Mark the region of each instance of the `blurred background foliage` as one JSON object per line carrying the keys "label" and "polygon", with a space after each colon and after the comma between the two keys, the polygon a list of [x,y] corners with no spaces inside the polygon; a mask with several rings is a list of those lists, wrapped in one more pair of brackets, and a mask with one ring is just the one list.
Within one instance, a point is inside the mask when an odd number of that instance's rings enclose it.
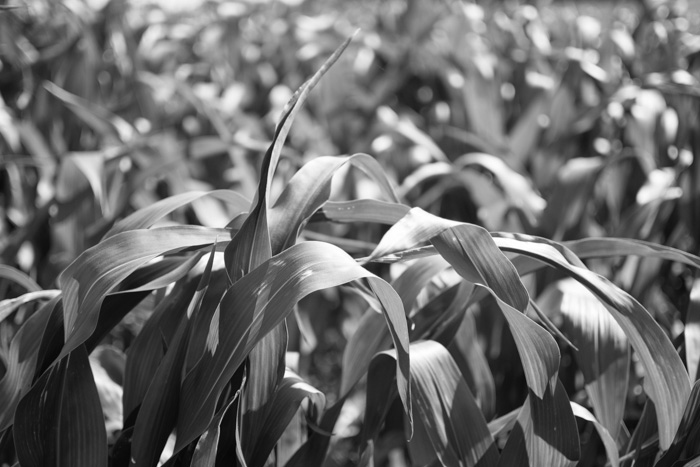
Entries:
{"label": "blurred background foliage", "polygon": [[[252,199],[259,175],[259,164],[285,102],[346,36],[360,27],[358,37],[321,83],[293,126],[272,189],[277,194],[303,163],[322,155],[369,153],[382,164],[405,203],[451,219],[479,224],[493,231],[521,232],[563,241],[589,236],[627,237],[656,242],[700,254],[700,44],[700,3],[693,1],[481,1],[477,2],[398,0],[319,1],[315,0],[162,2],[114,0],[4,0],[0,2],[0,252],[2,263],[23,271],[38,288],[53,288],[57,274],[106,233],[115,221],[162,198],[193,190],[232,188]],[[290,340],[290,350],[300,351],[300,371],[332,400],[337,390],[342,351],[366,306],[358,296],[338,290],[315,294],[301,302],[299,316],[313,331],[312,338]],[[683,354],[683,325],[699,318],[687,316],[688,297],[695,278],[688,267],[651,258],[589,261],[588,265],[637,297],[663,326]],[[528,392],[508,329],[486,301],[474,314],[478,338],[492,374],[495,399],[486,414],[488,420],[520,406]],[[310,224],[305,238],[329,240],[360,257],[370,252],[385,231],[374,224]],[[168,221],[222,227],[232,218],[225,205],[208,197],[174,213]],[[338,466],[349,460],[359,421],[358,398],[350,407],[329,462]],[[112,334],[109,343],[116,353],[125,351],[153,307],[147,299]],[[375,196],[377,188],[351,169],[334,180],[333,200]],[[572,401],[584,401],[583,386],[573,358],[564,347],[560,376]],[[633,430],[645,400],[637,367],[632,373],[625,422]],[[0,345],[5,351],[24,314],[0,322]],[[604,451],[589,429],[590,449],[583,451],[582,465],[593,465]],[[26,291],[0,274],[0,298],[13,298]],[[530,282],[533,299],[557,276],[549,270]],[[386,445],[376,447],[391,460],[393,433],[403,429],[387,425]],[[372,271],[390,279],[398,271],[376,264]]]}

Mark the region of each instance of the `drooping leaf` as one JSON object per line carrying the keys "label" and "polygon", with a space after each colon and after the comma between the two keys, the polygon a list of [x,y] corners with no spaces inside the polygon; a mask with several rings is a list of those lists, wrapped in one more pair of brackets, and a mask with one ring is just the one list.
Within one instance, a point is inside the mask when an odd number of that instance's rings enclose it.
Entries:
{"label": "drooping leaf", "polygon": [[11,299],[7,299],[0,301],[0,322],[7,318],[8,316],[18,308],[32,302],[42,300],[53,299],[61,293],[59,290],[39,290],[41,291],[29,292],[24,294],[19,297]]}
{"label": "drooping leaf", "polygon": [[694,458],[700,454],[700,381],[696,381],[692,389],[691,394],[677,433],[669,449],[655,465],[655,467],[670,467],[680,461],[687,461]]}
{"label": "drooping leaf", "polygon": [[641,240],[626,238],[588,238],[574,241],[562,242],[567,247],[581,259],[626,256],[634,256],[653,257],[681,263],[695,268],[700,270],[700,257],[675,248],[670,247]]}
{"label": "drooping leaf", "polygon": [[220,200],[224,202],[232,208],[233,212],[240,213],[248,209],[251,202],[236,192],[229,190],[214,190],[209,192],[197,191],[192,191],[175,195],[158,201],[133,213],[125,218],[119,221],[104,235],[103,240],[107,239],[113,236],[126,231],[149,228],[161,219],[175,210],[204,197],[212,197]]}
{"label": "drooping leaf", "polygon": [[15,418],[14,431],[15,447],[21,465],[31,467],[42,467],[46,465],[62,466],[93,467],[107,466],[107,442],[104,421],[99,398],[84,346],[79,346],[74,351],[51,367],[33,386],[18,404]]}
{"label": "drooping leaf", "polygon": [[291,370],[287,369],[284,376],[274,394],[267,415],[255,441],[254,445],[247,462],[248,467],[263,466],[265,462],[302,403],[303,399],[309,399],[315,413],[320,413],[325,407],[325,395],[305,381]]}
{"label": "drooping leaf", "polygon": [[180,227],[168,227],[157,229],[128,231],[114,236],[87,250],[65,269],[58,278],[63,294],[65,322],[65,346],[61,354],[61,358],[89,338],[97,324],[99,310],[105,296],[134,271],[152,259],[164,253],[190,247],[200,247],[210,245],[218,240],[230,238],[230,232],[225,229],[217,229],[184,226]]}
{"label": "drooping leaf", "polygon": [[487,288],[494,297],[505,316],[519,352],[528,385],[538,397],[543,397],[546,386],[554,384],[559,364],[559,349],[552,336],[524,314],[529,302],[529,296],[520,279],[514,266],[496,246],[491,237],[485,229],[471,224],[463,224],[444,231],[431,240],[437,250],[455,269],[466,280]]}
{"label": "drooping leaf", "polygon": [[681,360],[673,345],[659,325],[649,313],[638,301],[603,277],[583,267],[572,265],[555,249],[545,244],[533,244],[512,238],[501,237],[495,239],[501,249],[531,257],[558,269],[584,285],[603,303],[623,330],[633,348],[637,353],[646,372],[645,390],[655,405],[659,426],[660,447],[668,449],[677,429],[690,392],[689,378]]}
{"label": "drooping leaf", "polygon": [[575,402],[571,402],[573,414],[577,417],[593,423],[604,445],[608,459],[612,467],[619,467],[619,454],[617,444],[614,437],[610,433],[595,417],[592,413],[585,408]]}
{"label": "drooping leaf", "polygon": [[397,382],[406,410],[410,415],[410,402],[408,348],[408,332],[405,315],[399,298],[389,285],[361,267],[343,251],[328,244],[313,242],[306,242],[292,247],[267,261],[236,282],[221,300],[217,340],[207,342],[207,348],[199,362],[184,378],[180,401],[177,449],[187,444],[204,431],[212,418],[215,406],[221,391],[243,360],[262,337],[285,318],[300,299],[314,291],[339,285],[362,278],[366,279],[382,305],[393,341],[398,350]]}
{"label": "drooping leaf", "polygon": [[[429,439],[432,448],[442,465],[495,466],[498,462],[498,451],[481,412],[449,352],[441,345],[433,341],[421,341],[411,344],[412,364],[411,368],[412,394],[414,406]],[[377,433],[381,419],[376,416],[388,407],[382,395],[378,399],[376,394],[387,394],[387,387],[379,387],[376,382],[368,380],[368,400],[366,412],[366,424],[371,435]],[[374,358],[368,378],[377,376],[382,381],[382,374],[387,374],[387,367],[393,367],[394,353],[390,351],[381,353]]]}
{"label": "drooping leaf", "polygon": [[628,389],[630,351],[626,336],[602,303],[588,290],[573,279],[569,278],[557,282],[549,286],[538,299],[542,307],[563,316],[562,330],[579,350],[575,352],[576,361],[583,374],[587,393],[598,419],[613,438],[617,439],[623,416]]}
{"label": "drooping leaf", "polygon": [[328,201],[309,219],[312,222],[325,220],[342,223],[371,222],[390,225],[394,224],[407,214],[410,209],[407,205],[392,203],[370,199],[360,199],[351,201]]}
{"label": "drooping leaf", "polygon": [[23,287],[29,292],[37,292],[42,290],[41,286],[33,279],[22,271],[8,265],[0,264],[0,278],[14,282]]}
{"label": "drooping leaf", "polygon": [[700,377],[700,283],[700,279],[695,279],[691,290],[686,317],[684,337],[686,348],[686,361],[688,372],[692,381],[697,381]]}
{"label": "drooping leaf", "polygon": [[561,382],[557,380],[554,392],[552,386],[548,386],[542,399],[538,398],[531,391],[517,418],[517,421],[501,454],[499,466],[525,466],[529,467],[542,466],[573,466],[577,463],[580,453],[578,430],[567,394]]}
{"label": "drooping leaf", "polygon": [[15,410],[20,399],[30,387],[34,376],[40,345],[48,322],[54,309],[61,299],[56,297],[37,310],[20,328],[11,341],[8,356],[4,363],[8,369],[0,380],[0,400],[4,401],[0,406],[0,433],[13,423]]}
{"label": "drooping leaf", "polygon": [[269,212],[270,220],[272,249],[273,253],[280,252],[282,248],[290,246],[296,238],[299,228],[330,196],[331,180],[334,173],[346,164],[351,164],[361,169],[376,182],[391,202],[398,203],[398,199],[378,162],[370,156],[365,154],[356,154],[348,157],[321,157],[314,159],[303,166],[290,181]]}
{"label": "drooping leaf", "polygon": [[[350,338],[343,352],[342,371],[340,390],[340,395],[346,395],[366,372],[375,353],[386,349],[390,344],[390,335],[383,323],[384,319],[382,315],[369,309],[361,319],[357,329]],[[447,266],[446,262],[440,258],[432,257],[418,261],[405,270],[391,285],[400,297],[405,311],[410,312],[418,295],[437,273]]]}

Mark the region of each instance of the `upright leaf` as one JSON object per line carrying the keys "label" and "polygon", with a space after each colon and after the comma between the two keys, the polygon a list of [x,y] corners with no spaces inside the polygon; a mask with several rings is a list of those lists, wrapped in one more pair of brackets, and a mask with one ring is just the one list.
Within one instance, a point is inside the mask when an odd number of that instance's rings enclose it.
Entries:
{"label": "upright leaf", "polygon": [[67,356],[51,367],[34,385],[17,406],[14,429],[15,448],[21,465],[31,467],[55,466],[94,467],[107,466],[107,442],[104,421],[99,398],[84,346],[80,346]]}

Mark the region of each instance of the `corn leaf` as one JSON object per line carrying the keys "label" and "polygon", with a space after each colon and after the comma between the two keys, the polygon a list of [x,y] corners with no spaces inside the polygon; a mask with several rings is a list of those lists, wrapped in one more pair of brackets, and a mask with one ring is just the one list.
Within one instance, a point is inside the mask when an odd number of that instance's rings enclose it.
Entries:
{"label": "corn leaf", "polygon": [[[390,335],[383,323],[384,319],[381,314],[369,310],[362,317],[357,329],[350,338],[344,350],[342,364],[343,371],[341,376],[340,395],[347,395],[354,385],[366,372],[374,355],[379,351],[386,350],[390,343]],[[405,312],[410,312],[418,295],[425,286],[433,279],[436,274],[447,267],[447,263],[440,258],[432,257],[418,261],[405,270],[392,284],[393,288],[401,299]]]}
{"label": "corn leaf", "polygon": [[125,218],[119,221],[104,235],[103,240],[126,231],[149,228],[164,217],[176,210],[184,206],[204,197],[210,197],[218,199],[224,202],[231,207],[234,213],[241,213],[248,209],[251,202],[236,192],[229,190],[214,190],[209,192],[197,191],[192,191],[175,195],[158,201],[133,213]]}
{"label": "corn leaf", "polygon": [[322,205],[327,201],[330,194],[332,175],[346,164],[350,164],[361,169],[377,183],[385,195],[394,203],[398,203],[398,199],[391,185],[378,162],[370,156],[365,154],[356,154],[348,157],[321,157],[314,159],[302,167],[289,182],[269,212],[271,229],[272,252],[276,253],[293,244],[303,223]]}
{"label": "corn leaf", "polygon": [[553,313],[560,313],[563,317],[562,331],[569,337],[578,349],[575,353],[577,363],[583,374],[587,393],[598,419],[612,437],[616,440],[621,425],[628,391],[630,351],[626,335],[600,301],[581,284],[570,278],[554,283],[544,291],[538,300],[542,307],[548,309]]}
{"label": "corn leaf", "polygon": [[393,225],[406,215],[410,209],[408,206],[371,199],[360,199],[349,201],[327,201],[310,219],[311,222],[322,221],[324,220],[341,223],[368,222]]}
{"label": "corn leaf", "polygon": [[554,385],[559,364],[559,349],[552,336],[524,314],[529,302],[529,296],[522,283],[515,268],[496,246],[488,232],[480,227],[468,224],[462,224],[445,231],[431,239],[437,250],[455,269],[465,280],[487,288],[494,297],[504,314],[518,349],[528,385],[538,397],[543,397],[547,384]]}
{"label": "corn leaf", "polygon": [[210,245],[219,239],[230,237],[230,231],[223,229],[200,228],[188,226],[181,227],[167,227],[158,229],[129,231],[114,236],[87,250],[62,272],[58,280],[63,293],[65,324],[65,346],[61,353],[61,358],[88,339],[95,329],[99,316],[99,310],[105,296],[116,287],[134,271],[154,258],[165,253],[190,247],[200,247]]}
{"label": "corn leaf", "polygon": [[664,332],[649,313],[638,301],[603,277],[587,269],[569,264],[557,250],[545,244],[534,244],[511,238],[496,238],[499,247],[506,251],[513,252],[532,257],[560,270],[580,282],[598,297],[615,319],[625,333],[646,371],[645,390],[655,405],[659,427],[660,446],[665,450],[669,447],[678,426],[690,392],[689,378],[685,368],[673,345]]}
{"label": "corn leaf", "polygon": [[542,466],[560,467],[576,465],[580,454],[578,431],[570,403],[563,385],[557,380],[554,392],[552,386],[547,387],[543,398],[539,398],[531,392],[517,417],[517,421],[501,454],[499,466],[525,466],[529,467]]}
{"label": "corn leaf", "polygon": [[0,432],[4,431],[13,421],[16,407],[22,396],[30,387],[35,373],[35,368],[40,345],[49,319],[54,309],[61,300],[58,298],[54,298],[39,309],[21,326],[11,341],[7,358],[4,363],[7,369],[0,382],[0,400],[4,401],[0,406]]}
{"label": "corn leaf", "polygon": [[320,413],[325,407],[325,395],[305,381],[291,370],[287,369],[282,380],[274,393],[267,416],[259,432],[247,461],[248,467],[254,467],[264,465],[282,434],[296,413],[304,399],[309,399],[313,408],[312,413]]}
{"label": "corn leaf", "polygon": [[[424,428],[433,450],[442,465],[495,466],[498,462],[498,451],[481,412],[449,352],[439,343],[432,341],[421,341],[411,344],[412,363],[411,368],[411,379],[413,404]],[[376,416],[390,405],[375,394],[387,394],[387,389],[368,379],[368,394],[366,414],[370,433],[376,433],[381,419]],[[381,374],[390,374],[387,370],[393,363],[395,353],[390,351],[379,354],[374,360],[368,378],[375,376],[382,380]]]}
{"label": "corn leaf", "polygon": [[[185,363],[190,326],[194,316],[199,312],[204,295],[208,287],[216,248],[214,243],[207,263],[196,290],[191,299],[186,313],[179,316],[179,323],[176,331],[161,362],[158,366],[145,394],[135,422],[132,446],[131,465],[146,466],[155,466],[177,421],[182,369]],[[174,317],[168,317],[172,322]]]}
{"label": "corn leaf", "polygon": [[311,292],[343,284],[364,277],[382,304],[391,335],[399,354],[397,380],[400,394],[406,410],[410,415],[410,403],[408,347],[408,332],[405,315],[399,298],[390,286],[358,265],[343,251],[328,244],[311,242],[296,245],[267,261],[234,284],[221,300],[218,339],[207,341],[207,348],[199,362],[185,377],[180,398],[177,449],[187,445],[204,431],[212,418],[219,395],[233,374],[259,340],[277,325],[289,314],[296,303]]}
{"label": "corn leaf", "polygon": [[691,394],[677,433],[669,449],[655,465],[657,467],[670,467],[679,461],[687,461],[700,455],[700,382],[696,381],[692,389]]}
{"label": "corn leaf", "polygon": [[0,278],[14,282],[23,287],[29,292],[37,292],[42,290],[41,286],[33,279],[22,271],[8,265],[0,264]]}
{"label": "corn leaf", "polygon": [[107,467],[107,443],[104,420],[98,394],[88,360],[87,352],[83,346],[79,346],[67,356],[58,362],[42,375],[18,404],[15,419],[14,431],[17,454],[21,465],[30,467],[47,465],[85,467]]}
{"label": "corn leaf", "polygon": [[700,287],[700,279],[695,279],[691,290],[686,317],[684,336],[685,344],[686,361],[688,372],[692,381],[698,381],[700,378]]}
{"label": "corn leaf", "polygon": [[605,448],[611,467],[619,467],[619,454],[617,444],[614,437],[610,433],[595,417],[592,413],[585,408],[575,402],[571,402],[571,405],[573,413],[576,417],[591,422],[593,424],[601,439]]}

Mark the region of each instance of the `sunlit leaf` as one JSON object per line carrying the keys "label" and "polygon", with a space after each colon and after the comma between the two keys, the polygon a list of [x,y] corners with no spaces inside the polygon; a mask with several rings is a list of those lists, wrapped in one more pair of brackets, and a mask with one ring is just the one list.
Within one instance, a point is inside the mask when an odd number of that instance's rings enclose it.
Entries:
{"label": "sunlit leaf", "polygon": [[67,268],[60,275],[58,281],[63,291],[66,343],[61,356],[65,356],[73,349],[89,338],[97,324],[99,309],[106,295],[131,273],[154,258],[164,253],[190,247],[200,247],[210,245],[218,240],[231,238],[228,230],[184,226],[124,232],[108,239],[83,253]]}
{"label": "sunlit leaf", "polygon": [[612,467],[619,467],[619,455],[616,440],[605,427],[585,408],[574,402],[571,403],[573,414],[577,417],[593,423],[603,443],[610,463]]}
{"label": "sunlit leaf", "polygon": [[125,231],[149,228],[165,216],[174,211],[203,197],[210,197],[221,200],[231,207],[232,211],[238,213],[243,212],[249,208],[250,201],[245,199],[242,195],[230,190],[215,190],[210,192],[192,191],[172,196],[161,200],[139,210],[119,221],[105,234],[104,240]]}
{"label": "sunlit leaf", "polygon": [[405,315],[399,298],[390,286],[361,267],[341,250],[328,244],[312,242],[296,245],[267,261],[236,282],[222,299],[220,306],[219,341],[208,341],[206,350],[198,364],[186,375],[181,391],[177,449],[187,444],[204,431],[212,417],[220,392],[247,355],[262,337],[285,318],[300,299],[314,291],[336,286],[364,277],[382,304],[393,341],[398,350],[397,382],[406,410],[410,415],[410,404],[408,348],[408,332]]}
{"label": "sunlit leaf", "polygon": [[504,466],[573,466],[577,463],[580,453],[578,430],[567,394],[561,382],[557,380],[556,389],[553,394],[551,385],[547,387],[543,398],[539,399],[531,393],[520,411],[515,425],[501,454],[499,465]]}
{"label": "sunlit leaf", "polygon": [[583,374],[587,392],[597,417],[612,437],[616,439],[622,421],[628,389],[630,351],[626,336],[602,303],[581,284],[572,279],[564,279],[553,284],[541,294],[538,300],[542,307],[553,313],[560,313],[563,317],[562,331],[569,337],[578,349],[575,354],[578,365]]}

